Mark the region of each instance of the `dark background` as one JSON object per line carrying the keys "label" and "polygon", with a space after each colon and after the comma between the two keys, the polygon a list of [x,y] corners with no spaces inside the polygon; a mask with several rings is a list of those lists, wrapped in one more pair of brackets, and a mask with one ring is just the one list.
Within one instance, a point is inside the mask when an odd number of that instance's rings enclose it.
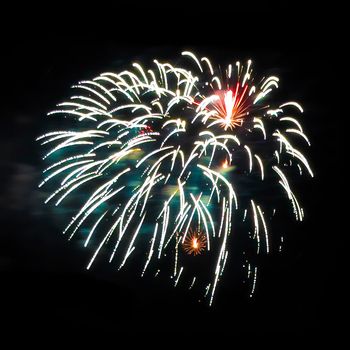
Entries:
{"label": "dark background", "polygon": [[[0,253],[1,317],[4,324],[0,331],[19,333],[27,332],[35,336],[47,332],[87,334],[104,334],[115,337],[120,333],[147,331],[155,338],[161,333],[195,333],[204,339],[219,331],[222,337],[250,336],[287,339],[302,336],[317,341],[329,336],[338,340],[343,282],[340,277],[338,255],[342,240],[341,210],[344,134],[343,119],[348,116],[336,114],[336,106],[340,104],[339,81],[343,70],[340,58],[344,44],[341,35],[344,22],[338,9],[287,2],[283,5],[269,4],[218,4],[192,6],[175,3],[168,6],[110,6],[97,10],[86,5],[79,8],[57,4],[49,8],[31,6],[11,9],[7,12],[9,23],[2,25],[3,58],[2,73],[1,132]],[[74,241],[69,243],[60,234],[37,189],[42,165],[40,161],[41,151],[33,140],[45,130],[45,114],[68,95],[70,86],[80,80],[92,77],[107,69],[116,70],[131,61],[176,57],[183,49],[189,49],[224,65],[230,60],[253,58],[257,72],[272,70],[281,77],[282,95],[285,100],[294,99],[301,101],[305,111],[302,123],[313,145],[308,155],[316,176],[314,181],[307,181],[299,191],[306,214],[306,221],[287,236],[283,254],[273,254],[262,261],[255,297],[250,300],[227,268],[214,308],[209,309],[184,290],[165,286],[156,280],[144,280],[126,273],[118,273],[102,264],[88,273],[84,268],[89,255]]]}

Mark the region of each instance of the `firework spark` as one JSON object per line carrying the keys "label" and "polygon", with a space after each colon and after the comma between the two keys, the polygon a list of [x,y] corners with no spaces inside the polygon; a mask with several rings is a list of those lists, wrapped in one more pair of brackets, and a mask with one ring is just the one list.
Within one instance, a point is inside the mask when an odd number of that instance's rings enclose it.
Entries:
{"label": "firework spark", "polygon": [[[154,68],[146,70],[138,63],[134,63],[131,69],[118,73],[106,72],[91,80],[85,80],[72,87],[76,92],[68,101],[58,104],[58,108],[47,115],[64,117],[62,129],[46,133],[38,138],[45,147],[52,146],[42,159],[51,162],[44,171],[45,176],[39,187],[56,182],[56,186],[44,201],[75,208],[74,214],[63,232],[71,239],[78,234],[83,237],[85,247],[95,247],[88,269],[103,252],[110,251],[109,261],[121,269],[134,257],[137,249],[145,257],[139,273],[143,276],[150,269],[155,276],[164,273],[160,260],[171,258],[170,274],[176,285],[187,282],[191,289],[199,287],[212,302],[218,282],[224,270],[230,249],[228,240],[236,219],[242,220],[253,240],[258,254],[270,252],[269,232],[272,203],[271,197],[267,202],[252,186],[245,186],[245,178],[264,189],[267,180],[285,193],[297,221],[302,221],[305,213],[292,189],[290,176],[313,173],[305,155],[293,145],[302,146],[301,142],[310,143],[294,113],[303,113],[302,107],[297,102],[288,102],[273,107],[267,102],[279,83],[279,79],[273,75],[255,83],[251,60],[244,66],[239,62],[228,66],[223,77],[206,57],[199,58],[189,51],[182,53],[184,63],[178,66],[154,60]],[[215,268],[202,271],[193,271],[186,257],[189,253],[195,255],[203,252]],[[248,263],[248,276],[255,290],[257,268]]]}
{"label": "firework spark", "polygon": [[185,240],[183,244],[183,247],[186,252],[191,255],[192,254],[195,256],[202,253],[205,249],[206,245],[206,237],[202,232],[196,231],[190,231]]}

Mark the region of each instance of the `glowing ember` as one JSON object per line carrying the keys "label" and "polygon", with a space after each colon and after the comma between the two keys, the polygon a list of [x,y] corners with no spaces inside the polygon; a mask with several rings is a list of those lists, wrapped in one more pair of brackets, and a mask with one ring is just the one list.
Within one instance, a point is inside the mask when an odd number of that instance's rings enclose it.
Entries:
{"label": "glowing ember", "polygon": [[222,166],[224,169],[228,168],[228,164],[229,166],[228,161],[226,158],[225,160],[222,164]]}

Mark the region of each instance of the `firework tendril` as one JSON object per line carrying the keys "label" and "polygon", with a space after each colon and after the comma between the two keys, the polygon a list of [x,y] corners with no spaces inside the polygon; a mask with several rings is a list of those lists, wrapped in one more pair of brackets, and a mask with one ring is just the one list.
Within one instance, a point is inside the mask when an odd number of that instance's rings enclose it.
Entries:
{"label": "firework tendril", "polygon": [[[299,148],[311,145],[295,115],[303,113],[302,107],[294,101],[270,106],[271,96],[280,84],[276,76],[265,77],[256,83],[252,73],[252,62],[230,64],[224,72],[217,68],[205,57],[200,58],[187,51],[182,53],[181,66],[154,61],[153,69],[146,70],[137,62],[130,69],[118,73],[106,72],[91,80],[82,81],[72,87],[76,93],[66,102],[61,103],[48,116],[61,117],[63,129],[46,133],[38,138],[44,147],[50,147],[43,159],[49,163],[39,187],[52,183],[55,187],[45,201],[72,208],[74,214],[63,231],[71,240],[76,234],[83,238],[85,247],[95,247],[86,269],[91,268],[97,257],[109,255],[108,261],[121,269],[133,259],[140,262],[140,274],[150,273],[157,276],[160,272],[170,276],[178,284],[197,289],[208,298],[210,306],[224,270],[232,241],[228,239],[239,221],[249,232],[257,254],[270,253],[269,228],[275,212],[272,195],[267,200],[259,193],[278,189],[280,198],[285,197],[297,221],[303,221],[304,213],[290,182],[289,175],[308,173],[313,178],[312,168]],[[257,268],[249,263],[247,269],[254,293]]]}

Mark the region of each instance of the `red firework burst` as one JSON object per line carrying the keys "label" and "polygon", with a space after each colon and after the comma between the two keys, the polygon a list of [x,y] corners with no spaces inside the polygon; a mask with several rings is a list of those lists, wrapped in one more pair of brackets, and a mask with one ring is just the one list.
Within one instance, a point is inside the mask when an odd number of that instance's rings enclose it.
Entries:
{"label": "red firework burst", "polygon": [[225,130],[228,128],[232,129],[238,126],[242,126],[244,118],[249,114],[249,110],[252,105],[252,102],[247,92],[248,85],[241,86],[237,82],[236,88],[232,90],[225,91],[220,91],[216,93],[217,99],[211,104],[218,113],[211,118],[217,120],[214,122],[221,125]]}

